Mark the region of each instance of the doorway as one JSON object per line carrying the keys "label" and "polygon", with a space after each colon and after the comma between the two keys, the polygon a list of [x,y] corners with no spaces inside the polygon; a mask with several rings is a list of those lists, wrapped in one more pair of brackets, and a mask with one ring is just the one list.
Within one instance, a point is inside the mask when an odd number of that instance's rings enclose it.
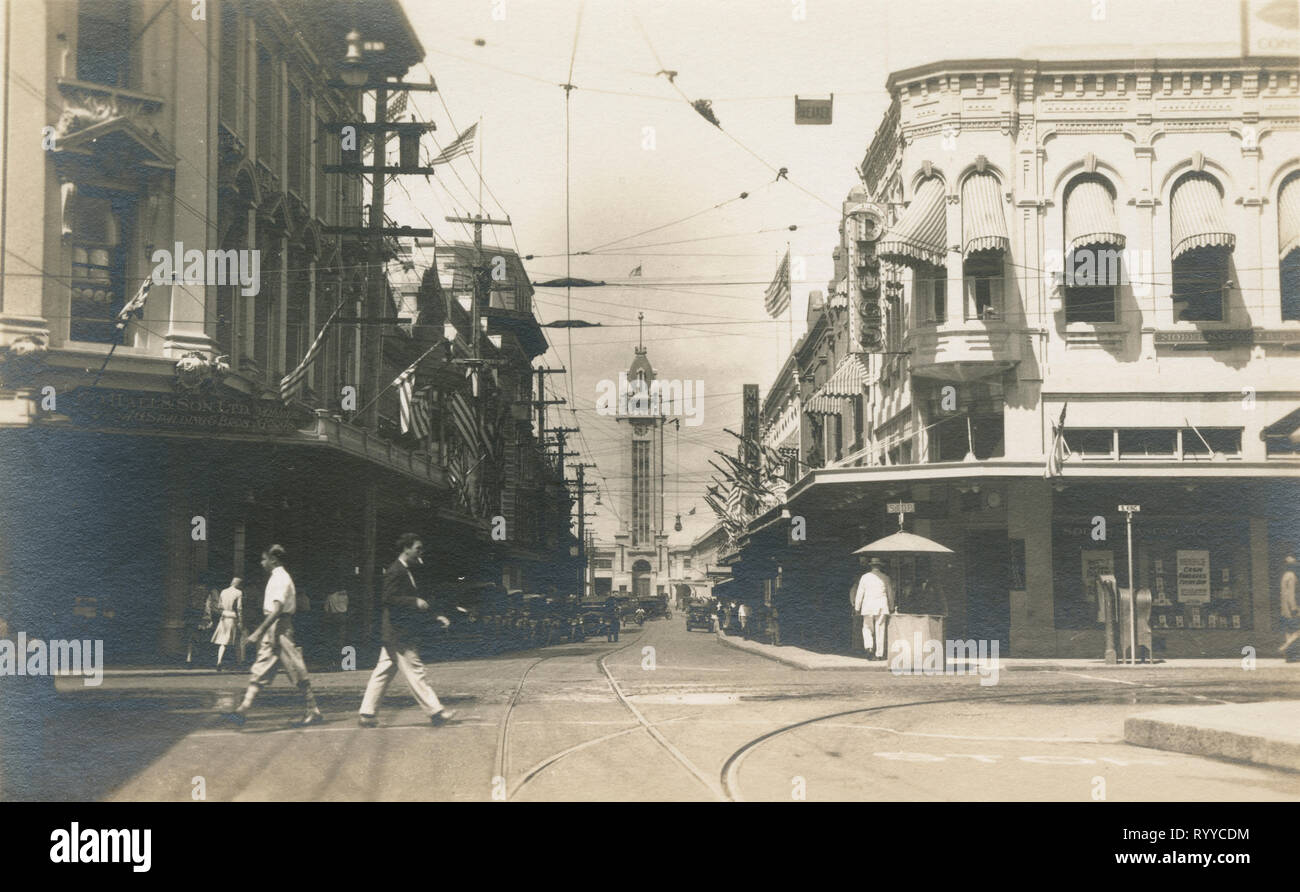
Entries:
{"label": "doorway", "polygon": [[633,596],[638,599],[651,597],[651,564],[645,560],[637,560],[633,565],[632,571],[633,575]]}
{"label": "doorway", "polygon": [[1006,529],[968,529],[966,536],[966,608],[965,639],[999,641],[999,656],[1010,655],[1009,543]]}

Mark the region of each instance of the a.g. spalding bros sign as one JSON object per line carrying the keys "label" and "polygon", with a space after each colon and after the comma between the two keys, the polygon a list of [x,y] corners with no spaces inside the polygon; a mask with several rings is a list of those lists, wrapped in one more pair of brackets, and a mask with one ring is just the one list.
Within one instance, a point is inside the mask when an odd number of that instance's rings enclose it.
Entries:
{"label": "a.g. spalding bros sign", "polygon": [[69,417],[75,424],[94,427],[156,429],[160,430],[242,434],[292,434],[302,425],[304,418],[300,413],[277,402],[220,398],[216,396],[155,393],[116,389],[81,387],[58,396],[58,413]]}

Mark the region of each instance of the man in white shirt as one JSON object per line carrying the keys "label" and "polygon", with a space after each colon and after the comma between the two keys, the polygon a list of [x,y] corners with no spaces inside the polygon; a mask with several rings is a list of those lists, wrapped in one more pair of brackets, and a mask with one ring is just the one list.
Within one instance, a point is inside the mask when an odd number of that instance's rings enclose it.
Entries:
{"label": "man in white shirt", "polygon": [[864,649],[876,660],[885,659],[885,634],[888,614],[893,612],[895,600],[893,585],[883,568],[883,559],[873,556],[870,560],[870,569],[862,575],[855,590],[853,604],[855,612],[862,616],[862,629]]}
{"label": "man in white shirt", "polygon": [[268,573],[263,606],[265,617],[262,622],[248,637],[249,642],[258,644],[258,652],[250,673],[249,683],[242,702],[228,718],[237,724],[244,725],[246,711],[250,708],[260,689],[273,681],[281,665],[305,697],[307,714],[292,724],[296,726],[315,725],[324,721],[316,702],[302,654],[293,639],[293,616],[296,610],[296,592],[292,579],[283,565],[285,551],[280,545],[272,545],[263,553],[261,565]]}

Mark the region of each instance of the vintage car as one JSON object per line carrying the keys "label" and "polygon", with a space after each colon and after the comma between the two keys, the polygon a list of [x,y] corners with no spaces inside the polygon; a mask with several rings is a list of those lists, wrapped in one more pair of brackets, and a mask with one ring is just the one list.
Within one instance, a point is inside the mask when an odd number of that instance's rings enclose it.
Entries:
{"label": "vintage car", "polygon": [[693,604],[688,607],[686,615],[686,627],[689,632],[697,627],[709,631],[713,631],[713,614],[707,606]]}

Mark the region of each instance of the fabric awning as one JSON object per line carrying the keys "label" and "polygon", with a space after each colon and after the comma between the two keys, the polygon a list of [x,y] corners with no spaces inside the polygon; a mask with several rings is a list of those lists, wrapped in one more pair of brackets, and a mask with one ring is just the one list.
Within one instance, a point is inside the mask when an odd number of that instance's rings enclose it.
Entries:
{"label": "fabric awning", "polygon": [[908,265],[920,262],[941,266],[946,265],[946,214],[943,182],[936,176],[923,181],[917,190],[910,205],[895,225],[890,228],[880,242],[877,253],[883,259]]}
{"label": "fabric awning", "polygon": [[1176,259],[1188,251],[1210,247],[1222,247],[1231,250],[1235,245],[1235,236],[1225,224],[1222,206],[1222,199],[1214,181],[1204,175],[1192,175],[1181,182],[1173,193],[1171,205],[1172,258]]}
{"label": "fabric awning", "polygon": [[1066,254],[1071,254],[1080,248],[1096,245],[1112,246],[1123,250],[1126,240],[1120,229],[1112,198],[1105,185],[1098,181],[1084,180],[1072,188],[1066,201],[1065,216]]}
{"label": "fabric awning", "polygon": [[1292,177],[1284,186],[1280,194],[1278,205],[1280,258],[1284,258],[1295,250],[1300,249],[1300,177]]}
{"label": "fabric awning", "polygon": [[961,191],[963,234],[963,258],[975,252],[993,250],[1005,252],[1009,250],[1010,242],[1003,209],[1000,185],[996,177],[988,173],[977,173],[970,176],[963,182]]}
{"label": "fabric awning", "polygon": [[804,410],[806,414],[828,416],[840,414],[842,410],[840,398],[820,394],[810,399]]}
{"label": "fabric awning", "polygon": [[819,393],[824,396],[847,399],[862,395],[866,386],[867,372],[858,354],[849,354],[839,365],[834,373]]}
{"label": "fabric awning", "polygon": [[1281,439],[1293,443],[1300,444],[1300,408],[1291,412],[1264,428],[1261,432],[1261,440],[1274,440]]}

